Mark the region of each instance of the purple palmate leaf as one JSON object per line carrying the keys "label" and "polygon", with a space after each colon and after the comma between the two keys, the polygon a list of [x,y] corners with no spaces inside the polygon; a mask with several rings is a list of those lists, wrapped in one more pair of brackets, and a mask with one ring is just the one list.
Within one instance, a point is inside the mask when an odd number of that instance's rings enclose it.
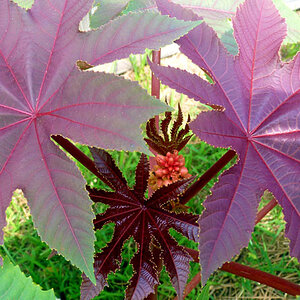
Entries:
{"label": "purple palmate leaf", "polygon": [[[201,113],[189,127],[203,140],[217,147],[232,147],[239,154],[239,163],[223,174],[204,204],[206,209],[200,219],[200,260],[202,267],[203,283],[214,270],[230,259],[248,244],[254,226],[258,203],[263,191],[267,189],[273,193],[282,207],[286,223],[286,235],[290,240],[290,254],[300,259],[300,85],[300,57],[299,53],[291,63],[282,64],[278,54],[280,46],[286,34],[286,26],[271,0],[247,0],[238,10],[236,16],[233,20],[234,32],[240,50],[238,56],[234,57],[228,54],[212,29],[203,23],[178,41],[181,51],[189,57],[212,77],[214,84],[211,85],[195,75],[182,70],[162,67],[152,64],[152,70],[164,83],[187,95],[205,103],[221,105],[224,111],[212,111]],[[164,0],[157,0],[162,12],[181,19],[191,20],[195,18],[194,14]]]}
{"label": "purple palmate leaf", "polygon": [[[2,228],[5,224],[5,212],[15,188],[22,188],[28,200],[35,224],[42,239],[82,270],[93,280],[93,265],[94,237],[92,220],[94,216],[91,209],[91,203],[84,188],[84,180],[75,166],[56,146],[50,139],[50,134],[61,134],[78,142],[110,148],[132,150],[148,151],[140,134],[139,125],[151,117],[168,109],[165,105],[149,96],[136,84],[105,73],[83,72],[76,69],[76,60],[83,60],[93,64],[105,62],[127,56],[131,53],[143,52],[145,48],[158,48],[170,42],[194,27],[198,23],[187,23],[154,13],[144,12],[121,17],[95,31],[84,33],[78,30],[79,21],[90,11],[93,0],[36,0],[31,10],[25,11],[9,0],[2,0],[0,4],[0,187],[0,243],[3,239]],[[151,19],[151,27],[147,26]]]}
{"label": "purple palmate leaf", "polygon": [[96,255],[94,267],[97,283],[95,287],[84,274],[81,289],[81,299],[91,299],[100,293],[106,284],[107,275],[111,272],[115,272],[118,268],[121,260],[121,253],[124,242],[132,236],[138,245],[138,250],[131,261],[134,270],[134,274],[126,291],[126,299],[143,299],[154,292],[154,288],[158,283],[159,260],[162,259],[179,299],[182,299],[184,289],[189,273],[189,262],[191,258],[184,250],[169,234],[169,229],[173,228],[191,240],[198,241],[198,233],[197,216],[183,213],[176,213],[168,209],[169,202],[175,200],[183,193],[194,178],[178,181],[154,192],[148,201],[145,197],[149,175],[149,163],[147,158],[143,153],[136,170],[136,182],[133,189],[129,189],[121,173],[108,153],[103,150],[91,149],[99,173],[107,179],[114,192],[107,192],[103,190],[90,189],[90,197],[95,202],[101,202],[110,206],[104,214],[97,215],[94,225],[98,230],[107,222],[115,222],[115,227],[113,239],[102,251]]}

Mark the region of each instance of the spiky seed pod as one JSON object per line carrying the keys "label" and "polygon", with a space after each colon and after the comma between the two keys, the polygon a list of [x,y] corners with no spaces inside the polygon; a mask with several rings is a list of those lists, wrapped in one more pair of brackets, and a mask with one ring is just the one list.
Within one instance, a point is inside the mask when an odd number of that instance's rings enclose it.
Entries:
{"label": "spiky seed pod", "polygon": [[191,177],[191,174],[189,174],[187,169],[185,166],[185,160],[183,156],[178,154],[176,149],[173,153],[169,152],[164,156],[159,154],[156,157],[156,161],[157,165],[155,165],[152,171],[148,182],[150,187],[154,190],[172,183],[182,179],[186,179]]}

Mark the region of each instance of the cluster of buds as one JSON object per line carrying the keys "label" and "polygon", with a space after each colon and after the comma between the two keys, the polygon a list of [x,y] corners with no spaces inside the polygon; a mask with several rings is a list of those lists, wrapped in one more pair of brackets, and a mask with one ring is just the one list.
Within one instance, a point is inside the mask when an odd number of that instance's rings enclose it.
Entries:
{"label": "cluster of buds", "polygon": [[187,169],[185,166],[185,160],[182,155],[178,155],[178,151],[176,150],[172,153],[168,152],[165,156],[161,155],[157,155],[156,158],[157,165],[154,166],[153,170],[150,175],[149,180],[149,185],[154,191],[161,187],[172,183],[182,179],[186,179],[191,177],[191,174],[189,174]]}

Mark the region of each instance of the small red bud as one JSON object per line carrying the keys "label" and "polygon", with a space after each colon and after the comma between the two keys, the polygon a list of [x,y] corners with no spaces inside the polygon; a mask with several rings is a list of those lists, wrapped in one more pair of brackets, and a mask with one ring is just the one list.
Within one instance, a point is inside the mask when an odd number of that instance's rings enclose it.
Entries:
{"label": "small red bud", "polygon": [[186,167],[182,167],[184,168],[181,168],[180,173],[182,177],[185,177],[186,174],[187,176],[188,172],[188,171]]}
{"label": "small red bud", "polygon": [[163,155],[158,154],[157,157],[157,159],[163,160],[164,162],[165,158]]}
{"label": "small red bud", "polygon": [[165,173],[165,175],[169,173],[167,169],[163,169],[162,171],[164,175]]}
{"label": "small red bud", "polygon": [[164,174],[162,169],[159,169],[155,171],[155,175],[158,177],[162,177]]}
{"label": "small red bud", "polygon": [[170,156],[168,163],[170,164],[168,165],[173,165],[174,163],[174,159],[171,157]]}
{"label": "small red bud", "polygon": [[158,164],[154,166],[149,178],[149,186],[154,190],[172,183],[184,178],[189,178],[192,176],[188,172],[187,168],[185,166],[185,160],[182,155],[178,155],[178,151],[176,150],[172,153],[168,152],[165,156],[161,155],[157,155],[156,160]]}
{"label": "small red bud", "polygon": [[159,188],[163,185],[163,181],[159,179],[158,181],[157,179],[157,187]]}
{"label": "small red bud", "polygon": [[172,183],[170,180],[164,180],[163,184],[164,182],[164,185],[168,185]]}

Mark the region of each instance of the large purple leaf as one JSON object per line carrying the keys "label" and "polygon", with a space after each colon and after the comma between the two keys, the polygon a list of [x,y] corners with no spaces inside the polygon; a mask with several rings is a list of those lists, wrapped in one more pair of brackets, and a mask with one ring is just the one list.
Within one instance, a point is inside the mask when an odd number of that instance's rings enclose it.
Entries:
{"label": "large purple leaf", "polygon": [[[148,151],[141,136],[139,126],[154,115],[167,110],[166,106],[148,95],[136,84],[104,73],[82,72],[76,69],[76,60],[87,60],[92,63],[100,63],[126,56],[133,52],[143,52],[145,48],[157,48],[169,43],[196,25],[198,23],[188,23],[151,13],[133,14],[122,17],[96,31],[85,33],[79,32],[78,27],[80,21],[88,12],[92,6],[93,0],[68,0],[36,1],[31,10],[25,11],[10,1],[2,0],[0,6],[0,129],[0,229],[5,225],[5,212],[15,188],[22,188],[30,206],[34,222],[42,239],[82,270],[94,281],[93,265],[94,239],[91,203],[83,186],[85,182],[73,163],[54,145],[50,138],[51,134],[61,134],[78,142],[86,144],[118,149]],[[145,23],[151,17],[155,27],[147,27]],[[160,30],[156,32],[158,23],[162,23]],[[3,242],[3,234],[1,229],[0,242]]]}
{"label": "large purple leaf", "polygon": [[95,159],[95,163],[100,173],[110,181],[116,183],[113,188],[115,192],[109,192],[102,190],[90,189],[90,197],[95,202],[101,202],[110,206],[103,215],[97,215],[94,225],[99,230],[107,222],[115,222],[114,238],[96,257],[94,266],[97,285],[93,285],[87,277],[83,276],[81,291],[81,299],[90,299],[99,294],[106,284],[107,275],[117,269],[121,260],[121,250],[124,242],[132,236],[138,245],[138,250],[131,261],[134,270],[134,274],[126,291],[126,299],[143,299],[154,292],[154,288],[158,283],[158,275],[159,259],[162,258],[167,270],[170,275],[172,283],[181,300],[188,276],[191,257],[175,241],[169,234],[169,229],[173,228],[191,240],[198,241],[198,233],[197,216],[189,214],[178,213],[168,210],[167,202],[175,199],[186,190],[187,186],[192,182],[193,178],[176,182],[158,190],[146,201],[144,193],[146,189],[149,176],[149,163],[146,156],[142,155],[136,170],[136,182],[133,190],[123,184],[119,184],[121,176],[109,154],[102,150],[93,149],[92,153]]}
{"label": "large purple leaf", "polygon": [[[254,226],[257,207],[263,191],[267,189],[273,193],[282,207],[286,223],[286,235],[290,240],[290,254],[300,259],[300,131],[299,127],[300,115],[300,57],[299,53],[291,63],[281,64],[278,52],[286,33],[286,26],[271,0],[247,0],[238,10],[233,22],[235,35],[240,50],[239,55],[235,58],[228,54],[212,30],[203,23],[178,41],[181,50],[213,78],[214,84],[210,85],[198,77],[182,70],[151,65],[152,70],[164,83],[187,95],[205,103],[221,105],[224,111],[212,111],[201,113],[195,121],[191,123],[191,129],[203,140],[217,147],[231,147],[236,150],[239,156],[239,162],[231,169],[223,174],[204,204],[206,209],[200,219],[200,259],[204,283],[212,272],[239,252],[241,248],[247,246]],[[192,12],[184,11],[178,6],[163,0],[158,0],[162,11],[178,18],[187,19],[195,19]]]}

